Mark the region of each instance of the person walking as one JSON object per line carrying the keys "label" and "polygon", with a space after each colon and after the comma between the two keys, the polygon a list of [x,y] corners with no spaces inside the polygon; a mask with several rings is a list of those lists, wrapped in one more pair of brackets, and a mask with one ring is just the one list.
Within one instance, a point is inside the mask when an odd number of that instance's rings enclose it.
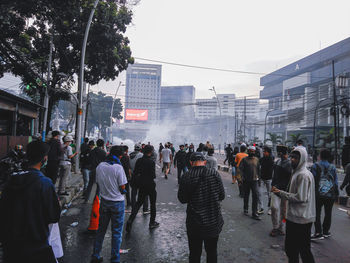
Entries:
{"label": "person walking", "polygon": [[27,262],[30,263],[57,263],[52,249],[48,242],[49,236],[49,224],[58,223],[60,216],[60,206],[54,186],[51,179],[44,176],[40,171],[48,159],[49,145],[41,141],[35,141],[27,144],[27,151],[28,169],[22,172],[16,173],[11,176],[2,193],[0,200],[0,211],[2,211],[0,218],[0,241],[3,247],[3,256],[4,262],[9,263]]}
{"label": "person walking", "polygon": [[63,152],[60,140],[60,132],[58,131],[54,131],[50,134],[52,134],[52,138],[49,140],[48,145],[50,146],[48,154],[48,160],[46,168],[46,173],[45,175],[51,179],[53,184],[55,185],[59,174],[59,169],[60,161],[62,158]]}
{"label": "person walking", "polygon": [[120,146],[111,146],[110,153],[105,161],[101,162],[96,169],[96,181],[99,187],[100,194],[101,198],[99,224],[94,244],[93,252],[91,260],[91,263],[103,262],[103,259],[100,255],[102,248],[104,237],[109,224],[111,221],[111,230],[112,234],[111,247],[111,262],[116,263],[120,263],[120,247],[122,240],[122,235],[124,220],[124,215],[125,205],[124,200],[125,186],[127,183],[127,179],[122,165],[120,160],[123,155],[123,148]]}
{"label": "person walking", "polygon": [[289,263],[295,263],[299,262],[299,255],[301,258],[303,263],[315,263],[311,248],[311,229],[312,225],[315,221],[316,214],[315,197],[315,184],[314,177],[310,171],[306,168],[307,160],[307,153],[304,147],[296,147],[291,153],[291,163],[293,171],[288,191],[281,190],[274,186],[272,187],[272,191],[288,201],[286,219],[286,227],[285,250],[289,260]]}
{"label": "person walking", "polygon": [[[130,153],[130,159],[131,179],[130,183],[131,189],[131,204],[132,208],[135,206],[137,198],[138,188],[137,183],[135,179],[136,175],[134,177],[135,167],[137,160],[143,157],[143,153],[141,153],[141,145],[139,144],[135,144],[134,148],[134,152]],[[145,215],[150,213],[148,206],[149,208],[148,198],[146,197],[144,202],[143,205],[143,214]]]}
{"label": "person walking", "polygon": [[261,175],[260,173],[259,192],[259,199],[258,204],[259,202],[258,208],[259,206],[258,214],[263,214],[264,212],[264,188],[265,186],[268,197],[268,213],[270,216],[271,212],[270,208],[271,196],[271,186],[272,178],[274,163],[274,158],[272,155],[271,147],[270,149],[267,145],[263,149],[263,156],[259,161],[260,165],[260,169]]}
{"label": "person walking", "polygon": [[180,150],[175,154],[174,163],[174,168],[178,168],[177,169],[178,185],[179,184],[181,176],[188,171],[186,164],[186,153],[184,149],[184,145],[181,145],[179,146]]}
{"label": "person walking", "polygon": [[250,191],[252,191],[252,218],[256,220],[261,220],[258,214],[257,206],[258,200],[258,185],[259,181],[260,171],[259,159],[255,155],[255,146],[249,146],[248,151],[248,157],[244,158],[241,162],[239,167],[243,183],[244,201],[244,214],[248,216],[248,207]]}
{"label": "person walking", "polygon": [[126,232],[130,233],[133,223],[140,208],[144,203],[144,202],[148,195],[150,199],[151,215],[149,225],[149,229],[151,229],[159,227],[159,223],[155,221],[156,217],[156,198],[157,200],[156,184],[154,180],[156,177],[155,166],[155,162],[151,158],[152,153],[154,150],[153,146],[147,144],[144,148],[144,155],[139,159],[136,162],[134,173],[134,179],[136,184],[139,189],[137,202],[133,208],[130,216],[128,219],[126,226]]}
{"label": "person walking", "polygon": [[89,148],[89,139],[90,138],[86,137],[81,145],[80,149],[81,153],[85,151]]}
{"label": "person walking", "polygon": [[[104,142],[102,139],[98,139],[96,142],[97,147],[96,147],[92,150],[90,154],[91,162],[91,171],[89,175],[89,181],[87,189],[85,193],[85,203],[89,200],[93,185],[96,183],[96,169],[99,164],[103,161],[104,161],[106,157],[106,153],[104,149]],[[97,186],[96,193],[97,195],[98,193],[98,188]]]}
{"label": "person walking", "polygon": [[160,158],[160,162],[161,164],[163,160],[163,170],[165,178],[166,179],[168,179],[168,175],[170,170],[170,166],[172,162],[173,158],[172,155],[173,157],[171,150],[169,148],[169,144],[165,144],[165,148],[161,151]]}
{"label": "person walking", "polygon": [[342,185],[341,184],[340,188],[342,191],[345,187],[345,189],[347,196],[350,196],[350,163],[346,165],[345,170],[345,175]]}
{"label": "person walking", "polygon": [[242,178],[240,167],[240,164],[242,160],[248,156],[248,155],[246,152],[246,147],[245,145],[241,145],[240,149],[240,153],[237,153],[235,159],[236,173],[236,177],[235,177],[233,182],[235,183],[237,180],[238,184],[239,191],[239,195],[242,199],[244,197],[244,193],[243,189]]}
{"label": "person walking", "polygon": [[190,160],[190,156],[192,155],[193,152],[194,154],[194,145],[192,143],[189,145],[188,152],[186,154],[186,166],[189,170],[191,166]]}
{"label": "person walking", "polygon": [[160,154],[161,152],[164,148],[163,144],[161,143],[160,142],[159,147],[158,153]]}
{"label": "person walking", "polygon": [[63,159],[60,162],[59,182],[58,193],[60,195],[68,195],[68,192],[66,192],[66,184],[67,180],[71,173],[71,160],[79,153],[77,152],[76,151],[73,155],[72,147],[69,145],[71,144],[73,140],[72,136],[68,135],[64,137],[63,155]]}
{"label": "person walking", "polygon": [[236,180],[236,173],[237,169],[235,161],[236,157],[236,156],[239,152],[239,148],[236,146],[233,151],[232,156],[231,170],[232,178],[232,184],[235,184]]}
{"label": "person walking", "polygon": [[226,157],[224,161],[224,166],[226,163],[227,160],[230,165],[230,158],[232,158],[233,148],[232,150],[231,144],[228,144],[226,148],[225,146],[225,155]]}
{"label": "person walking", "polygon": [[128,182],[126,185],[126,191],[125,196],[126,194],[126,200],[127,206],[131,206],[130,190],[130,186],[129,183],[131,179],[130,159],[128,152],[129,147],[127,145],[123,145],[122,147],[123,151],[123,155],[121,159],[121,162],[125,172]]}
{"label": "person walking", "polygon": [[[276,161],[274,166],[273,177],[271,185],[283,191],[287,191],[288,184],[289,184],[292,172],[292,168],[291,163],[288,157],[288,147],[281,145],[277,145],[277,152],[280,159]],[[278,235],[285,235],[284,228],[283,220],[286,216],[286,209],[287,201],[278,194],[276,193],[271,193],[271,217],[273,228],[271,232],[270,231],[270,236],[274,237]]]}
{"label": "person walking", "polygon": [[[320,161],[316,163],[312,166],[311,171],[314,177],[315,183],[316,207],[316,213],[315,232],[311,239],[312,240],[318,240],[326,238],[331,236],[330,230],[332,217],[332,210],[334,202],[339,196],[338,184],[338,180],[336,168],[334,165],[329,163],[331,156],[331,152],[327,149],[322,149],[320,153]],[[322,207],[324,207],[324,218],[322,226],[321,224],[321,217]]]}
{"label": "person walking", "polygon": [[199,152],[196,152],[191,155],[191,167],[188,173],[181,178],[179,187],[178,196],[179,201],[185,205],[187,202],[186,222],[189,250],[190,251],[189,258],[189,263],[200,263],[202,251],[203,243],[206,251],[208,263],[217,263],[217,243],[224,223],[221,211],[220,203],[225,197],[225,192],[221,178],[218,172],[214,169],[210,169],[206,167],[206,160],[203,154]]}
{"label": "person walking", "polygon": [[93,149],[95,145],[94,141],[90,141],[88,144],[88,148],[87,148],[83,151],[82,152],[80,156],[81,170],[83,178],[84,185],[83,188],[83,193],[85,194],[86,191],[89,183],[89,179],[92,167],[90,154]]}
{"label": "person walking", "polygon": [[208,151],[208,155],[206,157],[206,167],[209,168],[215,169],[217,171],[218,169],[217,158],[213,156],[214,152],[214,149],[213,148],[209,148]]}

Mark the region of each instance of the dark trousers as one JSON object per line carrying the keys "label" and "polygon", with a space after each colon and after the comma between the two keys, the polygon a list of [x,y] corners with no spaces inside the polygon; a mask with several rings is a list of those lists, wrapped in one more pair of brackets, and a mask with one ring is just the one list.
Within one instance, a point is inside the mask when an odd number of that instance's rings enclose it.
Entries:
{"label": "dark trousers", "polygon": [[178,182],[179,184],[182,175],[188,171],[186,170],[188,170],[186,166],[177,166],[177,174]]}
{"label": "dark trousers", "polygon": [[[89,182],[87,188],[85,192],[85,200],[89,200],[90,195],[92,190],[93,185],[96,183],[96,169],[92,169],[90,173],[89,174]],[[97,189],[96,194],[97,195],[99,194],[99,190],[97,185]]]}
{"label": "dark trousers", "polygon": [[[135,205],[137,200],[138,188],[135,186],[131,186],[131,203],[132,209]],[[144,212],[148,211],[149,208],[148,197],[146,197],[143,204],[143,212]]]}
{"label": "dark trousers", "polygon": [[[329,232],[331,225],[332,212],[332,208],[334,203],[334,199],[330,198],[325,198],[320,197],[316,198],[316,216],[315,229],[316,233],[324,234]],[[324,207],[325,214],[322,226],[321,228],[321,213],[322,209],[323,205]]]}
{"label": "dark trousers", "polygon": [[[3,247],[3,257],[4,263],[17,263],[21,262],[36,263],[56,263],[56,260],[51,246],[47,246],[46,248],[38,249],[34,249],[33,247],[33,251],[28,251],[28,249],[23,248],[27,251],[22,251],[21,245],[16,246],[11,248],[6,246]],[[30,246],[29,243],[28,246]]]}
{"label": "dark trousers", "polygon": [[148,195],[150,199],[151,216],[150,217],[150,224],[155,222],[156,214],[156,203],[157,193],[154,186],[151,188],[140,188],[138,194],[138,198],[136,203],[132,210],[131,214],[128,220],[128,222],[133,222],[140,208],[143,204]]}
{"label": "dark trousers", "polygon": [[258,193],[258,181],[243,181],[244,202],[244,210],[247,211],[248,211],[249,204],[248,206],[249,201],[250,191],[252,191],[252,214],[253,216],[257,216],[257,211]]}
{"label": "dark trousers", "polygon": [[315,263],[313,255],[311,251],[311,231],[312,223],[304,224],[300,224],[294,223],[288,220],[287,219],[286,226],[285,251],[288,257],[290,263],[299,263],[299,254],[303,263]]}
{"label": "dark trousers", "polygon": [[190,253],[189,258],[189,263],[199,263],[201,262],[201,258],[203,243],[204,243],[205,250],[207,255],[207,263],[216,263],[217,261],[217,247],[218,237],[204,239],[197,236],[199,235],[188,235],[188,241]]}
{"label": "dark trousers", "polygon": [[131,197],[130,190],[130,185],[128,182],[125,186],[126,192],[126,200],[127,206],[131,206],[131,200],[130,195]]}
{"label": "dark trousers", "polygon": [[53,162],[48,162],[46,169],[46,173],[45,175],[51,179],[53,184],[55,185],[58,177],[59,167],[59,161],[51,161]]}

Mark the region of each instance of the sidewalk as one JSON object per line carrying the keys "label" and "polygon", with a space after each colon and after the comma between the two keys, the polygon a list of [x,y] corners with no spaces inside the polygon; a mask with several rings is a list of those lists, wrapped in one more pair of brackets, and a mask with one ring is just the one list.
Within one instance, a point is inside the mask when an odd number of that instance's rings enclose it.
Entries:
{"label": "sidewalk", "polygon": [[[69,204],[77,194],[82,189],[83,185],[83,181],[81,173],[76,173],[72,172],[70,176],[69,176],[67,180],[67,184],[66,191],[67,191],[69,195],[65,196],[59,196],[59,200],[61,208],[63,209],[64,205]],[[58,187],[58,181],[55,186],[56,186],[56,190]]]}

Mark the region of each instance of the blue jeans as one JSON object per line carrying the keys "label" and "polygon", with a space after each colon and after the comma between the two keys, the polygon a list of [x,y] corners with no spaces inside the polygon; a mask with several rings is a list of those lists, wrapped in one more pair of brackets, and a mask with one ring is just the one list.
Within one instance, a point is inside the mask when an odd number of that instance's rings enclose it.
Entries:
{"label": "blue jeans", "polygon": [[92,256],[98,259],[100,258],[100,253],[102,249],[103,240],[110,220],[111,222],[112,239],[111,252],[111,262],[120,262],[120,247],[122,240],[122,235],[124,219],[124,212],[125,206],[124,201],[111,201],[105,200],[101,198],[100,215],[99,222],[99,226],[94,244],[93,254]]}
{"label": "blue jeans", "polygon": [[84,192],[87,188],[89,183],[89,179],[90,171],[89,169],[83,168],[82,171],[84,186]]}

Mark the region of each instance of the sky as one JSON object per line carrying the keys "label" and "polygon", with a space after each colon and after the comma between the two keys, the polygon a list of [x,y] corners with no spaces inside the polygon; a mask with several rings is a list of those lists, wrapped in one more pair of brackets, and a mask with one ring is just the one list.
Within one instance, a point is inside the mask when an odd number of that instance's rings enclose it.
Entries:
{"label": "sky", "polygon": [[[217,68],[264,73],[269,73],[350,36],[350,0],[296,0],[292,1],[280,0],[218,0],[214,1],[202,0],[141,0],[138,5],[133,7],[133,23],[129,27],[126,33],[129,39],[133,57],[140,63],[152,63],[137,59],[139,58],[197,66]],[[162,85],[193,85],[196,89],[196,98],[209,98],[213,96],[213,92],[208,89],[215,86],[217,93],[235,93],[237,97],[248,96],[258,96],[261,89],[260,84],[260,75],[241,74],[191,68],[162,64]],[[98,83],[92,90],[100,90],[109,94],[114,94],[120,80],[125,84],[125,71],[115,81]],[[117,93],[123,101],[124,87]]]}

